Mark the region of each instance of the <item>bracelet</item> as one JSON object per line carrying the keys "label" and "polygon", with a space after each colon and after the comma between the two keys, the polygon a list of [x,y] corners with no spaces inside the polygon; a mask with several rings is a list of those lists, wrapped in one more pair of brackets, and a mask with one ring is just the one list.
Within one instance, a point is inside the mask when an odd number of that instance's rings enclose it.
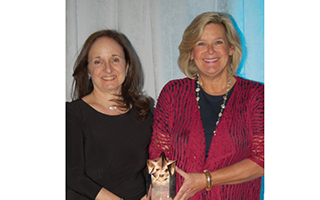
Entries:
{"label": "bracelet", "polygon": [[204,174],[205,174],[207,182],[207,186],[206,190],[209,191],[212,189],[213,185],[212,177],[211,176],[210,171],[206,169],[205,171],[204,169]]}

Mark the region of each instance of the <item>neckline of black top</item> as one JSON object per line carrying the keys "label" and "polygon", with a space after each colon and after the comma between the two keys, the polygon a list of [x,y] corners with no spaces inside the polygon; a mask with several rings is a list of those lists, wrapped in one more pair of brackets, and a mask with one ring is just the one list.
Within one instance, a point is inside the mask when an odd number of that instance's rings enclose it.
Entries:
{"label": "neckline of black top", "polygon": [[[200,107],[200,113],[203,126],[204,130],[206,145],[206,154],[205,152],[206,158],[207,158],[211,143],[213,136],[213,132],[216,128],[216,122],[218,119],[218,115],[221,110],[221,105],[223,102],[223,96],[226,94],[215,96],[217,95],[211,95],[205,92],[201,86],[200,85],[200,90],[199,95],[200,99],[198,103]],[[226,107],[234,89],[235,85],[229,90],[228,94],[226,104],[225,102]]]}

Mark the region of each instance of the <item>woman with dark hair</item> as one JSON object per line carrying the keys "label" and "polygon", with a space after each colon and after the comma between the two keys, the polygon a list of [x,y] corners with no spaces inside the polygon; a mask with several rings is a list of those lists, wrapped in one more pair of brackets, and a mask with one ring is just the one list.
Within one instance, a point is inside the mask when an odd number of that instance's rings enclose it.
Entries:
{"label": "woman with dark hair", "polygon": [[157,158],[163,151],[169,160],[176,160],[177,166],[176,194],[175,199],[210,199],[223,200],[227,199],[236,200],[255,200],[260,198],[261,178],[264,174],[264,88],[263,84],[235,76],[242,56],[241,41],[239,34],[235,28],[230,16],[224,13],[207,12],[197,16],[185,30],[182,41],[179,47],[180,55],[178,61],[180,69],[184,72],[187,77],[179,80],[173,80],[166,84],[160,93],[154,115],[153,133],[149,151],[150,159]]}
{"label": "woman with dark hair", "polygon": [[84,44],[76,61],[73,74],[74,82],[73,101],[66,104],[67,114],[66,134],[67,144],[67,156],[66,160],[67,174],[67,200],[80,199],[86,200],[91,199],[141,199],[145,194],[146,185],[144,171],[148,157],[148,147],[151,138],[152,124],[152,114],[150,110],[150,100],[142,92],[140,88],[141,84],[139,67],[128,42],[123,35],[113,30],[101,30],[90,35]]}

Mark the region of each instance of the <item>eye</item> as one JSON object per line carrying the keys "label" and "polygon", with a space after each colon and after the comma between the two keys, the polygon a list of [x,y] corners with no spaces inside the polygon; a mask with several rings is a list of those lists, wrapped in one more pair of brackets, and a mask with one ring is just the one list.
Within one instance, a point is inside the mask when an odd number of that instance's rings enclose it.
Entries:
{"label": "eye", "polygon": [[198,41],[197,46],[205,46],[205,43],[203,42],[199,42]]}
{"label": "eye", "polygon": [[224,44],[222,43],[224,42],[219,40],[214,43],[216,44]]}
{"label": "eye", "polygon": [[118,64],[122,62],[122,58],[118,56],[115,56],[111,58],[110,63],[113,64]]}
{"label": "eye", "polygon": [[98,66],[102,64],[102,61],[97,59],[96,59],[92,61],[93,65]]}
{"label": "eye", "polygon": [[114,57],[113,62],[117,62],[115,63],[120,62],[120,59],[119,58],[115,58]]}

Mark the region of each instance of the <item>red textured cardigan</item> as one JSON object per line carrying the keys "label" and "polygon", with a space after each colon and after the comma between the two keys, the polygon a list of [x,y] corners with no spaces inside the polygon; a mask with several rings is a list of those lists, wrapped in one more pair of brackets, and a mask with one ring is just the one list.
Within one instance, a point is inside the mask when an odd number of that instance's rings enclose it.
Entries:
{"label": "red textured cardigan", "polygon": [[[163,150],[169,159],[177,161],[177,166],[188,173],[194,172],[201,173],[206,169],[213,171],[236,163],[244,159],[248,158],[264,168],[264,85],[257,82],[244,79],[236,76],[236,81],[233,92],[216,129],[216,136],[213,137],[206,163],[205,161],[205,137],[201,119],[200,112],[197,106],[195,90],[195,80],[187,78],[171,81],[164,86],[158,99],[154,117],[153,134],[149,150],[150,159],[157,158]],[[253,199],[256,200],[260,198],[261,177],[251,181],[239,184],[214,186],[211,191],[207,192],[204,188],[190,199],[230,199],[234,200],[241,199],[249,200]],[[177,174],[176,192],[179,190],[183,182],[183,178]]]}

